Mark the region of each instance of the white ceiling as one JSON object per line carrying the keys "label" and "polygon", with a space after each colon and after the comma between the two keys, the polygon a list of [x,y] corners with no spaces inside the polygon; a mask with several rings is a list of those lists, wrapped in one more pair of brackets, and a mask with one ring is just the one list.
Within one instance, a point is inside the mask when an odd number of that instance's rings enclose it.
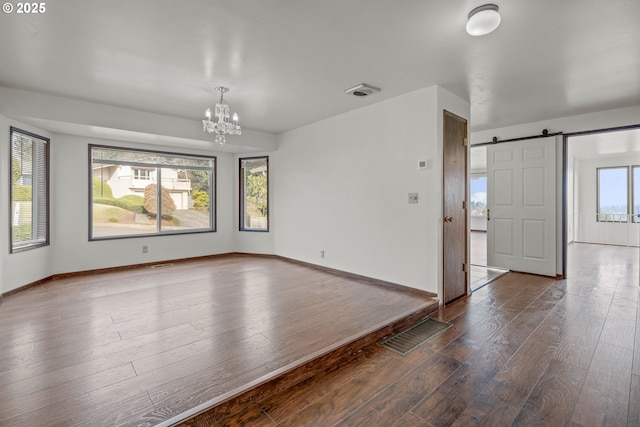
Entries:
{"label": "white ceiling", "polygon": [[[62,0],[46,2],[46,12],[39,15],[0,14],[0,85],[183,118],[200,119],[205,108],[216,101],[215,85],[231,87],[227,100],[245,128],[276,134],[420,88],[438,85],[471,102],[471,129],[475,131],[640,104],[640,0],[498,0],[503,22],[495,32],[483,37],[470,37],[464,30],[468,11],[485,2],[476,0],[230,0],[112,0],[106,1]],[[346,96],[343,90],[363,82],[382,88],[382,92],[365,99]]]}
{"label": "white ceiling", "polygon": [[575,157],[581,159],[593,159],[609,157],[615,157],[636,156],[640,155],[640,128],[627,130],[602,133],[572,136],[568,140],[568,145],[570,157]]}

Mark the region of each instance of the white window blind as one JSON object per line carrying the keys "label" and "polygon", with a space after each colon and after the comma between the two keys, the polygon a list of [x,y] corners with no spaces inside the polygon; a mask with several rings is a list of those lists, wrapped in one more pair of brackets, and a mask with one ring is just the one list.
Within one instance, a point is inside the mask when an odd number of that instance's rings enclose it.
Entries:
{"label": "white window blind", "polygon": [[11,252],[19,251],[47,245],[49,241],[49,202],[48,198],[49,174],[49,139],[11,127]]}

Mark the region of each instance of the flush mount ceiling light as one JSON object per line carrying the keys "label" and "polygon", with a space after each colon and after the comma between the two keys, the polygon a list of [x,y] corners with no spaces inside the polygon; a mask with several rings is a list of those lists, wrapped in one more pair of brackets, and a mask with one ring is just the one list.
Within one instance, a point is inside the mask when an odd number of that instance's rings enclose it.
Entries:
{"label": "flush mount ceiling light", "polygon": [[218,144],[223,145],[226,141],[225,134],[234,135],[241,135],[241,128],[238,124],[238,116],[235,112],[231,118],[228,104],[224,103],[223,95],[229,91],[229,89],[225,87],[217,87],[214,89],[220,93],[220,101],[215,106],[215,113],[216,121],[211,121],[212,113],[210,108],[207,108],[205,113],[206,119],[202,120],[203,124],[203,132],[216,133],[215,140]]}
{"label": "flush mount ceiling light", "polygon": [[479,36],[488,34],[495,30],[499,26],[501,19],[498,6],[494,4],[485,4],[474,9],[469,13],[466,27],[466,31],[473,36]]}

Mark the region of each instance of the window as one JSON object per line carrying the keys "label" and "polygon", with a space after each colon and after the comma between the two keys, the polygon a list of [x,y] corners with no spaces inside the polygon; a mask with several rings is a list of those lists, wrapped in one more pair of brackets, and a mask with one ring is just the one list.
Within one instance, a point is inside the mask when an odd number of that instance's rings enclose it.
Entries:
{"label": "window", "polygon": [[90,218],[90,240],[156,235],[215,231],[215,157],[207,157],[148,151],[139,151],[103,146],[90,146],[91,193]]}
{"label": "window", "polygon": [[628,208],[628,167],[613,167],[609,168],[597,168],[597,205],[598,209],[597,216],[598,221],[603,222],[627,222]]}
{"label": "window", "polygon": [[632,197],[633,203],[633,222],[640,223],[640,166],[635,166],[632,168],[633,172],[633,199]]}
{"label": "window", "polygon": [[145,169],[135,168],[133,169],[134,179],[145,180],[150,180],[150,169]]}
{"label": "window", "polygon": [[240,231],[268,231],[269,227],[268,214],[268,157],[256,157],[252,158],[240,158]]}
{"label": "window", "polygon": [[470,186],[471,196],[470,194],[471,204],[470,202],[471,210],[470,215],[483,217],[487,215],[487,179],[486,174],[472,174],[471,177]]}
{"label": "window", "polygon": [[49,139],[11,127],[11,151],[10,155],[11,161],[11,252],[15,252],[49,245]]}

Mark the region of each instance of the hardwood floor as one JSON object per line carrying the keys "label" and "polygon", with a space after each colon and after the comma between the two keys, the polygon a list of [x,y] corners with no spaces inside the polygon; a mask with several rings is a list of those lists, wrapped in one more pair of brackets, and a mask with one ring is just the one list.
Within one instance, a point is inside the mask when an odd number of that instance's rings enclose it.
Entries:
{"label": "hardwood floor", "polygon": [[177,263],[161,268],[145,268],[69,277],[33,287],[4,297],[0,310],[0,426],[72,426],[158,425],[201,404],[221,401],[300,363],[321,355],[394,322],[425,310],[437,310],[437,301],[433,298],[383,287],[364,279],[355,279],[279,259],[241,255],[231,255],[200,261]]}
{"label": "hardwood floor", "polygon": [[[155,425],[198,405],[302,357],[326,350],[328,340],[343,341],[387,318],[408,313],[425,303],[413,295],[381,289],[377,286],[277,259],[231,256],[209,261],[67,278],[5,297],[0,309],[0,426],[110,425]],[[374,344],[365,347],[340,367],[272,394],[251,396],[243,411],[221,421],[203,414],[182,425],[303,426],[519,426],[523,425],[568,426],[640,425],[640,334],[638,310],[639,248],[575,244],[570,247],[568,279],[561,280],[511,272],[433,315],[454,325],[405,357]]]}
{"label": "hardwood floor", "polygon": [[[284,392],[258,401],[241,414],[216,425],[306,426],[522,426],[640,426],[640,334],[638,310],[639,248],[575,244],[570,246],[567,280],[559,280],[526,274],[510,273],[438,312],[434,317],[454,323],[450,328],[405,357],[374,344],[365,348],[357,359],[328,375],[313,378]],[[208,425],[205,417],[184,425]]]}

